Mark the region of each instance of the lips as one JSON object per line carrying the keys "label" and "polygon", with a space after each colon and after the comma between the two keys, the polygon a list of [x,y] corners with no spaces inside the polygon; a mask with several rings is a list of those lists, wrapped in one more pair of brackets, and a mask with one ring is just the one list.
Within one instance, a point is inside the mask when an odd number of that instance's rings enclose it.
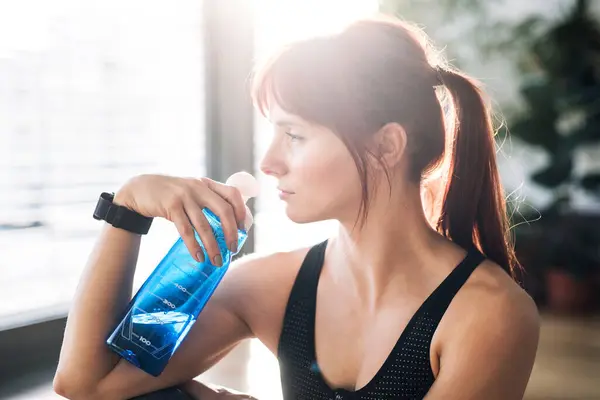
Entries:
{"label": "lips", "polygon": [[289,199],[294,193],[292,192],[281,189],[279,189],[279,197],[280,199],[285,201]]}

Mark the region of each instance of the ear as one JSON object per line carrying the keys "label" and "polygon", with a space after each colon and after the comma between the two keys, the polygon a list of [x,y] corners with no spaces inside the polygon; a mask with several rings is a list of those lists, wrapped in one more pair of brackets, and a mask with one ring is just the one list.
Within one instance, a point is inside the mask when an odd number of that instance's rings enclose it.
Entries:
{"label": "ear", "polygon": [[403,159],[406,151],[407,143],[407,137],[406,132],[400,124],[396,123],[388,123],[381,128],[372,138],[372,151],[374,155],[378,157],[385,166],[390,170],[397,166]]}

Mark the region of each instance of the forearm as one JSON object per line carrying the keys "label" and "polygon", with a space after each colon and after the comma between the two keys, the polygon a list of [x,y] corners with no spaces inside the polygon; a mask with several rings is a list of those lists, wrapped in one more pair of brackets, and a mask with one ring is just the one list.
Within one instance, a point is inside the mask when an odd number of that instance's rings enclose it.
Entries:
{"label": "forearm", "polygon": [[237,399],[252,399],[256,400],[254,397],[234,390],[228,389],[215,385],[201,382],[197,380],[191,380],[180,387],[195,400],[221,400],[228,399],[232,400]]}
{"label": "forearm", "polygon": [[[71,399],[125,399],[182,383],[196,376],[215,362],[236,343],[249,336],[248,325],[240,318],[237,310],[226,302],[218,302],[218,292],[203,311],[203,316],[193,327],[160,376],[155,377],[137,368],[110,351],[106,343],[107,338],[122,316],[131,297],[134,275],[141,237],[105,224],[80,280],[68,319],[58,367],[54,382],[54,389],[58,394]],[[239,221],[244,221],[245,209],[241,193],[235,189],[211,181],[210,186],[203,180],[154,175],[140,175],[129,180],[115,196],[114,202],[147,217],[164,218],[174,223],[192,257],[203,251],[196,237],[198,232],[211,261],[221,250],[202,211],[205,207],[218,211],[228,243],[237,242],[237,228]],[[220,291],[226,291],[225,298],[240,296],[227,291],[226,278],[220,285]]]}
{"label": "forearm", "polygon": [[133,279],[141,240],[140,236],[105,224],[80,279],[69,313],[54,385],[76,385],[80,388],[91,388],[112,370],[119,358],[110,351],[105,342],[110,330],[114,327],[131,298]]}

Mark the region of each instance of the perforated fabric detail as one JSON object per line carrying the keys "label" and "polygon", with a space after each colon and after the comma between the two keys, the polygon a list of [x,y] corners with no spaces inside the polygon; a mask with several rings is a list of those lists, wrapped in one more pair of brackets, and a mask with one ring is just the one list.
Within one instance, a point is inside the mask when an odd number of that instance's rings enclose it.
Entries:
{"label": "perforated fabric detail", "polygon": [[291,293],[287,307],[280,340],[278,353],[284,400],[353,400],[422,399],[433,384],[434,378],[430,363],[430,344],[439,322],[451,300],[473,270],[484,257],[471,257],[470,262],[463,261],[455,270],[422,305],[412,318],[381,368],[367,385],[355,391],[330,388],[321,376],[314,354],[314,323],[316,299],[316,289],[321,268],[325,244],[319,244],[312,249],[302,266]]}
{"label": "perforated fabric detail", "polygon": [[308,399],[321,400],[332,399],[331,395],[321,380],[316,363],[312,356],[310,336],[312,332],[310,320],[310,312],[307,312],[307,305],[299,301],[291,305],[286,316],[286,325],[280,339],[280,351],[278,356],[279,360],[285,400],[294,399]]}
{"label": "perforated fabric detail", "polygon": [[434,382],[434,378],[430,363],[430,349],[431,339],[438,325],[428,312],[418,315],[404,335],[403,341],[399,341],[382,368],[375,377],[364,389],[359,391],[360,396],[354,398],[363,399],[422,399]]}

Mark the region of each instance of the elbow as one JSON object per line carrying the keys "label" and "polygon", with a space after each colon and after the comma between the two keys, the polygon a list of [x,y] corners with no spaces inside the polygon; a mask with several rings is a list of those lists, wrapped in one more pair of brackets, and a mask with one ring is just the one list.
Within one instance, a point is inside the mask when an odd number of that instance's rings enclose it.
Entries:
{"label": "elbow", "polygon": [[71,390],[65,382],[64,378],[60,377],[58,374],[54,376],[53,383],[53,391],[58,395],[67,399],[75,399],[72,395],[72,391]]}
{"label": "elbow", "polygon": [[59,372],[57,372],[54,377],[53,382],[53,391],[60,396],[70,400],[100,400],[100,398],[92,385],[82,384],[82,381],[75,376]]}
{"label": "elbow", "polygon": [[63,374],[58,373],[54,376],[53,383],[53,389],[56,394],[67,399],[72,400],[81,399],[85,397],[82,392],[81,388],[77,388],[72,379],[68,378]]}

